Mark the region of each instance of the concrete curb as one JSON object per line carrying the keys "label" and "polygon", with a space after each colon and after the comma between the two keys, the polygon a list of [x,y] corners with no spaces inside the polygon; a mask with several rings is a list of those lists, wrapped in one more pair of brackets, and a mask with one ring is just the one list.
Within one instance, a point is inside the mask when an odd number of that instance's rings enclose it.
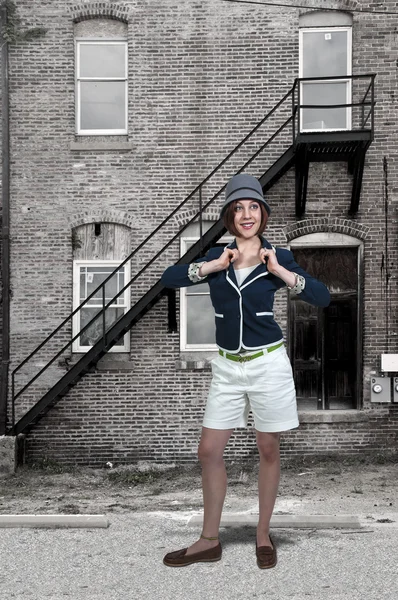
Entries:
{"label": "concrete curb", "polygon": [[105,528],[109,527],[109,521],[102,515],[68,515],[62,514],[50,515],[45,514],[41,515],[0,515],[0,528]]}
{"label": "concrete curb", "polygon": [[[338,516],[322,515],[315,515],[311,516],[301,515],[276,515],[271,518],[270,526],[273,528],[312,528],[322,529],[331,528],[339,528],[360,529],[362,526],[357,516],[343,515]],[[221,527],[248,526],[257,526],[258,519],[258,515],[254,514],[224,514],[221,520]],[[203,520],[202,515],[195,515],[189,519],[188,523],[194,525],[202,524]]]}

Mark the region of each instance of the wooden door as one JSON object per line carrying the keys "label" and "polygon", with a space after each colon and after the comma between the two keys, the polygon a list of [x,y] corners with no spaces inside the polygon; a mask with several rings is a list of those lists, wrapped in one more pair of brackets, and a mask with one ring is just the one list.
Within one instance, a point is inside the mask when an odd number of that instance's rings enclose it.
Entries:
{"label": "wooden door", "polygon": [[356,390],[357,354],[356,305],[356,297],[333,297],[331,304],[324,310],[324,373],[325,407],[334,409],[355,407]]}
{"label": "wooden door", "polygon": [[322,400],[322,340],[321,333],[322,329],[319,309],[297,299],[292,302],[291,316],[292,320],[291,326],[292,340],[291,357],[295,380],[297,398],[300,409],[316,409]]}
{"label": "wooden door", "polygon": [[290,353],[295,379],[298,404],[300,409],[348,409],[357,407],[357,389],[359,374],[357,308],[358,302],[357,285],[358,281],[357,248],[306,248],[294,251],[295,260],[311,274],[324,282],[331,292],[331,304],[325,309],[312,306],[301,300],[299,296],[291,297],[289,317],[289,341]]}

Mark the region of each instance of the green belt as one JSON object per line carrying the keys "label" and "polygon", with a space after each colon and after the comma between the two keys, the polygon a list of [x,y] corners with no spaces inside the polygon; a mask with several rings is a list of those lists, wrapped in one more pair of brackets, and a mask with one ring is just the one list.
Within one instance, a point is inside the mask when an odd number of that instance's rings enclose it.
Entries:
{"label": "green belt", "polygon": [[273,351],[279,348],[284,345],[284,341],[280,343],[275,345],[264,349],[254,354],[247,356],[240,356],[232,354],[227,353],[219,349],[219,354],[225,358],[237,362],[248,362]]}

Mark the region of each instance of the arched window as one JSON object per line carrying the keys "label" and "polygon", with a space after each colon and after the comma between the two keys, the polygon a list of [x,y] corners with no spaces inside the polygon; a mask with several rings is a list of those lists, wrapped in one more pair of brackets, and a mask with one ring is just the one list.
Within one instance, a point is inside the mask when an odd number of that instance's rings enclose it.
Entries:
{"label": "arched window", "polygon": [[[300,83],[300,104],[310,105],[351,104],[352,92],[352,81],[350,77],[352,73],[352,16],[346,13],[335,13],[331,14],[323,11],[317,11],[302,15],[299,22],[300,30],[300,36],[299,77],[306,79]],[[301,131],[328,130],[340,130],[351,129],[351,108],[309,108],[301,110]],[[315,78],[331,78],[321,80]]]}
{"label": "arched window", "polygon": [[76,86],[76,135],[128,135],[128,63],[127,24],[120,21],[100,18],[78,22],[74,26],[75,42]]}
{"label": "arched window", "polygon": [[[74,310],[99,286],[130,253],[130,231],[128,227],[110,223],[92,223],[74,228],[72,236],[74,274],[73,275],[73,306]],[[79,333],[84,326],[100,312],[104,299],[101,288],[73,318],[73,337]],[[103,332],[103,322],[101,314],[73,343],[73,352],[87,352],[101,336]],[[105,303],[108,304],[114,297],[130,280],[130,263],[128,262],[120,268],[105,286]],[[105,316],[105,324],[107,328],[130,308],[131,295],[129,287],[107,308]],[[128,333],[109,351],[114,352],[129,352],[129,337]]]}

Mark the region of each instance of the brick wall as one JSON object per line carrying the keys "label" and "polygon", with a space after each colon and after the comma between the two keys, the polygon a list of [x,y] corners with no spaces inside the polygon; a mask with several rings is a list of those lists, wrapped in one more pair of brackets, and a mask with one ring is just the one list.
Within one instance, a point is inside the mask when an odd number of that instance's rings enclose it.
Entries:
{"label": "brick wall", "polygon": [[[3,352],[3,342],[2,344],[3,336],[3,314],[1,310],[0,313],[0,361],[2,360]],[[0,268],[0,298],[4,297],[3,296],[2,270],[1,266]],[[0,240],[0,266],[2,263],[2,243]],[[2,217],[0,214],[0,227],[2,227]]]}
{"label": "brick wall", "polygon": [[[192,0],[135,0],[120,2],[72,2],[68,0],[18,0],[17,4],[24,26],[47,27],[46,37],[10,48],[11,142],[12,364],[13,368],[70,313],[72,304],[72,229],[77,225],[102,219],[130,226],[132,247],[136,247],[286,93],[298,74],[298,36],[299,10]],[[358,452],[367,447],[386,447],[395,442],[398,429],[396,408],[369,406],[369,372],[377,368],[380,352],[397,352],[397,185],[396,37],[394,16],[353,14],[353,73],[377,73],[376,138],[367,154],[360,207],[356,217],[348,217],[352,182],[345,163],[311,164],[306,215],[301,224],[296,223],[294,203],[294,171],[287,173],[267,194],[273,210],[267,236],[275,245],[285,245],[290,237],[319,230],[319,219],[327,219],[326,232],[338,226],[365,240],[363,400],[365,420],[348,423],[304,423],[299,430],[285,435],[282,450],[286,455],[328,451]],[[167,302],[163,300],[132,329],[130,362],[117,370],[105,361],[97,371],[88,375],[32,430],[27,443],[29,461],[46,456],[59,461],[102,465],[105,461],[126,462],[138,459],[193,461],[210,377],[209,369],[181,370],[178,334],[167,334]],[[82,23],[96,16],[119,18],[128,24],[129,54],[129,136],[130,150],[95,150],[92,140],[74,136],[74,20]],[[178,258],[178,247],[175,243],[137,284],[133,296],[146,289],[165,267]],[[253,454],[253,429],[235,434],[227,455],[245,457]],[[133,263],[133,269],[144,262],[178,229],[176,218]],[[283,137],[251,166],[254,175],[266,170],[289,141]],[[220,186],[250,155],[254,147],[251,143],[219,175]],[[47,350],[22,372],[18,381],[24,382],[50,354]],[[372,7],[372,2],[330,2],[326,5],[341,9]],[[47,384],[65,374],[65,366],[56,364],[47,379]],[[388,213],[386,218],[384,156],[388,166]],[[274,128],[288,112],[288,106],[270,123]],[[185,215],[194,214],[197,198],[185,208]],[[59,341],[69,340],[69,329],[60,334]],[[395,1],[382,5],[398,11]],[[29,406],[35,398],[27,396],[24,405]],[[390,245],[385,248],[386,226]]]}
{"label": "brick wall", "polygon": [[[2,232],[2,217],[3,209],[2,205],[3,201],[2,170],[3,160],[3,149],[1,146],[0,151],[0,227]],[[3,285],[2,266],[3,234],[0,237],[0,298],[4,297],[3,296]],[[2,360],[3,344],[2,345],[3,325],[3,318],[2,303],[0,309],[0,360]],[[2,130],[3,124],[2,119],[0,119],[0,139],[2,139]],[[2,106],[2,86],[0,86],[0,106]]]}

